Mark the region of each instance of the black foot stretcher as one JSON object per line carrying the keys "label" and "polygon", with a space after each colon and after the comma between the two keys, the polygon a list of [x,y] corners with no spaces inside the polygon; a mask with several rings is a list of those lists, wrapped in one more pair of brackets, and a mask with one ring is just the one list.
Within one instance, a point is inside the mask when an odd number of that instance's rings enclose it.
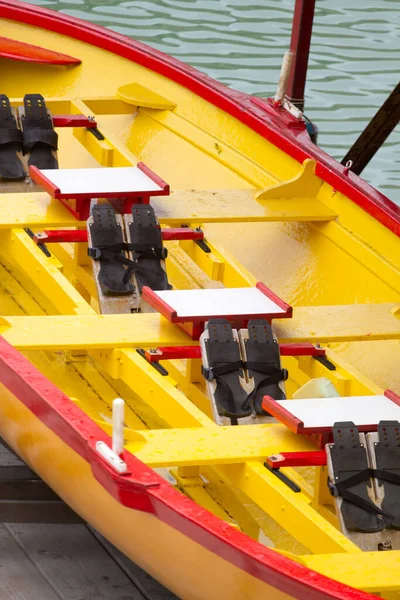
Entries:
{"label": "black foot stretcher", "polygon": [[126,236],[129,244],[130,252],[130,257],[135,265],[133,269],[140,294],[144,285],[154,290],[167,290],[171,288],[168,282],[164,261],[167,256],[167,251],[163,245],[161,228],[153,209],[150,205],[142,204],[137,204],[132,207],[132,214],[125,217]]}
{"label": "black foot stretcher", "polygon": [[244,367],[241,355],[237,332],[226,319],[210,319],[200,339],[200,345],[202,350],[203,366],[202,371],[207,383],[208,390],[216,409],[218,415],[227,417],[231,419],[232,424],[237,424],[237,419],[251,414],[251,409],[243,409],[243,405],[247,397],[247,393],[243,386],[245,382],[243,371]]}
{"label": "black foot stretcher", "polygon": [[57,153],[58,135],[54,130],[51,115],[47,109],[44,98],[39,94],[27,94],[24,98],[24,106],[19,108],[19,114],[22,133],[23,149],[25,155],[29,153],[28,166],[35,166],[40,169],[58,169]]}
{"label": "black foot stretcher", "polygon": [[134,286],[130,280],[130,270],[129,266],[131,262],[126,256],[127,245],[125,241],[122,217],[115,213],[115,209],[109,204],[98,204],[93,207],[92,216],[87,220],[88,241],[89,245],[88,254],[93,260],[93,270],[97,288],[100,307],[102,314],[138,312],[139,308]]}
{"label": "black foot stretcher", "polygon": [[248,330],[240,330],[239,335],[244,363],[248,380],[253,388],[244,402],[243,409],[253,411],[258,415],[268,415],[262,408],[263,397],[267,395],[277,400],[282,400],[286,399],[283,382],[289,377],[287,371],[281,367],[279,345],[273,334],[272,327],[267,320],[256,319],[248,321]]}
{"label": "black foot stretcher", "polygon": [[19,155],[22,148],[22,135],[14,115],[12,111],[8,97],[4,95],[0,95],[0,179],[7,181],[21,181],[25,179],[26,175],[24,168]]}
{"label": "black foot stretcher", "polygon": [[335,423],[333,429],[334,445],[328,444],[326,448],[330,490],[335,499],[336,508],[343,533],[364,550],[371,551],[382,549],[400,549],[400,424],[396,421],[381,421],[378,426],[378,433],[359,434],[357,427],[351,422]]}

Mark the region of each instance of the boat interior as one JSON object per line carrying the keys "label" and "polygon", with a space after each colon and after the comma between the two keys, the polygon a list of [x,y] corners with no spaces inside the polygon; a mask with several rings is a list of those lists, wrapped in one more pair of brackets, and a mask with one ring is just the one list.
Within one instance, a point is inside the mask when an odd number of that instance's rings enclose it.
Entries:
{"label": "boat interior", "polygon": [[[389,435],[392,451],[399,453],[399,433],[393,424],[400,399],[400,257],[398,236],[318,174],[318,163],[305,130],[299,133],[311,156],[300,161],[232,116],[181,85],[141,65],[44,29],[40,45],[78,59],[76,64],[60,65],[14,61],[12,70],[3,57],[2,111],[9,110],[24,141],[25,154],[15,151],[12,139],[0,146],[0,334],[106,432],[112,434],[113,401],[124,399],[124,448],[158,472],[186,496],[255,540],[331,578],[393,599],[400,590],[397,553],[378,550],[400,550],[398,516],[392,514],[400,489],[383,471],[397,472],[375,451]],[[21,24],[9,22],[7,37],[35,45],[35,31]],[[265,100],[253,106],[285,124],[291,120]],[[360,507],[342,482],[363,471],[367,474],[351,488],[364,502]],[[17,159],[24,175],[9,178],[4,170]],[[232,358],[213,352],[225,345],[232,349]],[[265,360],[256,352],[263,343],[270,353]],[[344,469],[342,461],[352,459],[358,451],[353,467]],[[144,226],[151,240],[139,238]],[[343,568],[352,554],[352,568]],[[339,448],[349,452],[345,460]]]}

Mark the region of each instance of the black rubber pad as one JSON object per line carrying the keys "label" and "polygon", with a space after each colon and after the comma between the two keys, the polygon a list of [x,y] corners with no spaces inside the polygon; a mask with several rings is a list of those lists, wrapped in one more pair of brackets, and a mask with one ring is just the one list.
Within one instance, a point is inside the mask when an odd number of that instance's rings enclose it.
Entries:
{"label": "black rubber pad", "polygon": [[22,142],[22,137],[21,132],[17,126],[16,119],[12,113],[10,103],[8,97],[4,95],[0,95],[0,177],[5,180],[14,181],[23,180],[26,175],[21,160],[16,153],[21,150]]}
{"label": "black rubber pad", "polygon": [[54,156],[52,150],[57,150],[58,136],[54,130],[52,120],[49,114],[43,97],[39,94],[27,94],[24,98],[24,106],[25,114],[21,116],[21,125],[23,132],[23,146],[24,154],[30,153],[28,161],[29,166],[33,165],[40,169],[58,169],[58,164],[57,160]]}
{"label": "black rubber pad", "polygon": [[[93,207],[93,223],[89,225],[90,229],[91,239],[93,248],[107,249],[107,247],[119,244],[124,244],[123,232],[121,227],[116,220],[114,208],[108,204],[98,204]],[[122,249],[120,252],[107,253],[101,254],[99,259],[100,263],[100,268],[98,280],[102,290],[105,295],[124,295],[131,294],[135,287],[128,281],[124,283],[124,278],[126,271],[125,267],[113,257],[124,256]]]}
{"label": "black rubber pad", "polygon": [[234,339],[231,325],[226,319],[211,319],[208,323],[207,329],[209,338],[205,340],[205,346],[207,355],[208,367],[211,371],[217,384],[214,394],[215,401],[220,415],[234,418],[248,416],[252,411],[250,410],[243,410],[242,405],[247,395],[244,389],[241,387],[239,377],[242,373],[243,364],[241,358],[239,346],[238,342]]}

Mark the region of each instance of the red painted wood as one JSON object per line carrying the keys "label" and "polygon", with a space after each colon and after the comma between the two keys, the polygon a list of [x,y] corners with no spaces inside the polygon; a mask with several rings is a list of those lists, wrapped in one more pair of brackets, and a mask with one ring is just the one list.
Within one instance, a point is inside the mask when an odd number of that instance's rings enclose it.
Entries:
{"label": "red painted wood", "polygon": [[394,402],[396,404],[400,406],[400,396],[393,391],[391,390],[386,390],[384,393],[384,395]]}
{"label": "red painted wood", "polygon": [[157,311],[171,322],[175,322],[177,318],[177,314],[175,310],[164,301],[148,286],[144,286],[142,289],[142,299],[156,309]]}
{"label": "red painted wood", "polygon": [[97,122],[89,118],[82,114],[76,115],[52,115],[53,126],[58,128],[65,127],[74,127],[97,128]]}
{"label": "red painted wood", "polygon": [[32,180],[42,187],[51,197],[56,198],[61,198],[62,196],[58,187],[53,184],[42,172],[42,171],[32,164],[29,168],[29,174]]}
{"label": "red painted wood", "polygon": [[37,46],[3,37],[0,37],[0,57],[20,61],[56,65],[77,65],[82,64],[80,60],[67,55]]}
{"label": "red painted wood", "polygon": [[[201,353],[200,346],[177,346],[173,347],[161,347],[157,348],[157,354],[153,353],[148,350],[145,351],[145,355],[147,360],[152,363],[162,360],[185,359],[197,359],[201,358]],[[325,355],[325,350],[322,348],[316,348],[312,343],[304,343],[300,344],[281,344],[279,347],[281,356],[320,356]],[[43,241],[47,243],[47,239]]]}
{"label": "red painted wood", "polygon": [[312,143],[305,132],[292,129],[285,122],[283,115],[287,111],[277,110],[272,114],[264,107],[256,105],[251,96],[228,88],[187,65],[139,42],[131,40],[122,35],[66,15],[13,0],[0,0],[0,17],[21,22],[60,33],[107,50],[146,67],[186,87],[198,95],[239,120],[301,163],[307,158],[314,158],[317,162],[316,173],[336,190],[346,195],[355,203],[394,233],[400,237],[400,207],[398,206],[359,177],[350,173],[348,178],[343,173],[343,166]]}
{"label": "red painted wood", "polygon": [[179,240],[204,240],[204,232],[194,230],[188,227],[184,227],[182,228],[168,228],[162,229],[162,237],[164,241]]}
{"label": "red painted wood", "polygon": [[[38,184],[55,199],[64,200],[78,199],[90,201],[93,196],[105,198],[114,198],[119,195],[114,192],[103,192],[94,194],[89,192],[71,194],[69,193],[62,193],[60,189],[35,166],[29,166],[29,173],[32,180]],[[134,200],[139,197],[148,197],[169,194],[169,186],[160,178],[142,163],[138,163],[137,167],[144,172],[156,183],[162,188],[160,190],[140,192],[136,191],[128,191],[124,192],[124,200]],[[126,206],[124,212],[128,211]],[[129,210],[132,208],[130,204]]]}
{"label": "red painted wood", "polygon": [[[185,323],[202,324],[201,333],[203,330],[203,326],[205,322],[212,318],[224,318],[231,322],[233,327],[238,328],[246,328],[247,324],[250,319],[265,319],[270,321],[275,318],[291,318],[291,307],[284,313],[271,313],[234,315],[216,315],[198,316],[194,315],[186,316],[179,316],[176,311],[160,298],[156,292],[145,286],[142,291],[142,298],[171,322],[183,324]],[[275,302],[274,297],[280,299],[271,292],[272,298]],[[192,338],[196,339],[197,335],[192,334]],[[285,304],[281,299],[281,304]]]}
{"label": "red painted wood", "polygon": [[276,418],[287,427],[296,434],[303,433],[304,423],[299,419],[294,416],[290,411],[278,404],[276,400],[269,396],[264,396],[262,403],[262,408],[267,412]]}
{"label": "red painted wood", "polygon": [[[43,243],[60,243],[69,242],[73,243],[86,242],[88,241],[87,231],[83,230],[45,230],[41,233],[47,237],[34,237],[33,239],[36,244]],[[204,233],[201,231],[195,231],[189,228],[166,228],[161,230],[162,232],[162,238],[164,241],[179,240],[200,240],[204,238]]]}
{"label": "red painted wood", "polygon": [[326,350],[322,348],[318,348],[310,343],[300,343],[296,344],[280,344],[280,356],[323,356],[326,354]]}
{"label": "red painted wood", "polygon": [[144,173],[158,185],[162,189],[159,191],[151,192],[150,196],[163,195],[170,195],[170,188],[168,184],[159,176],[146,165],[142,162],[138,162],[136,167]]}
{"label": "red painted wood", "polygon": [[283,318],[287,317],[290,318],[292,317],[293,309],[290,305],[285,302],[262,282],[257,282],[256,287],[258,289],[265,295],[269,298],[286,312],[280,316],[277,316],[273,318]]}
{"label": "red painted wood", "polygon": [[44,244],[53,243],[73,243],[88,242],[88,236],[86,230],[45,230],[42,232],[42,236],[38,237],[36,233],[33,238],[33,241],[37,244],[46,243]]}
{"label": "red painted wood", "polygon": [[270,468],[275,469],[283,467],[317,466],[323,466],[327,464],[327,459],[325,450],[321,450],[319,451],[293,452],[283,452],[276,455],[273,455],[266,458],[266,462]]}
{"label": "red painted wood", "polygon": [[[309,435],[316,434],[328,434],[332,432],[332,426],[322,427],[305,427],[303,422],[292,414],[289,409],[290,405],[287,409],[281,405],[275,400],[269,396],[264,396],[262,404],[263,409],[269,413],[290,429],[292,431],[297,434],[305,434]],[[373,432],[377,431],[378,426],[377,422],[372,424],[357,425],[358,430],[361,432]]]}
{"label": "red painted wood", "polygon": [[315,7],[315,0],[296,0],[293,20],[291,41],[290,48],[293,54],[293,60],[288,82],[286,97],[302,111],[304,107],[304,93],[307,73],[308,61]]}
{"label": "red painted wood", "polygon": [[151,363],[158,362],[161,360],[188,359],[197,359],[201,358],[201,351],[200,346],[181,346],[179,347],[161,347],[157,348],[157,354],[152,353],[148,350],[145,351],[145,355],[146,359]]}

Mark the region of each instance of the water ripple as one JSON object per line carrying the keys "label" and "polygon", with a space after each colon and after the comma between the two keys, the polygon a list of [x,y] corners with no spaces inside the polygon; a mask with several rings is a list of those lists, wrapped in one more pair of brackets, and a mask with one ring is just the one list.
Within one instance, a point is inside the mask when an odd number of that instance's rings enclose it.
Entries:
{"label": "water ripple", "polygon": [[[289,44],[294,0],[32,0],[32,4],[48,7],[101,25],[149,44],[196,67],[229,86],[254,95],[265,96],[274,93],[279,74],[281,59]],[[400,1],[396,0],[366,0],[354,2],[339,0],[318,0],[316,10],[306,95],[308,115],[320,126],[320,146],[340,160],[399,80]],[[364,172],[364,177],[394,200],[400,203],[400,132],[398,127]]]}

